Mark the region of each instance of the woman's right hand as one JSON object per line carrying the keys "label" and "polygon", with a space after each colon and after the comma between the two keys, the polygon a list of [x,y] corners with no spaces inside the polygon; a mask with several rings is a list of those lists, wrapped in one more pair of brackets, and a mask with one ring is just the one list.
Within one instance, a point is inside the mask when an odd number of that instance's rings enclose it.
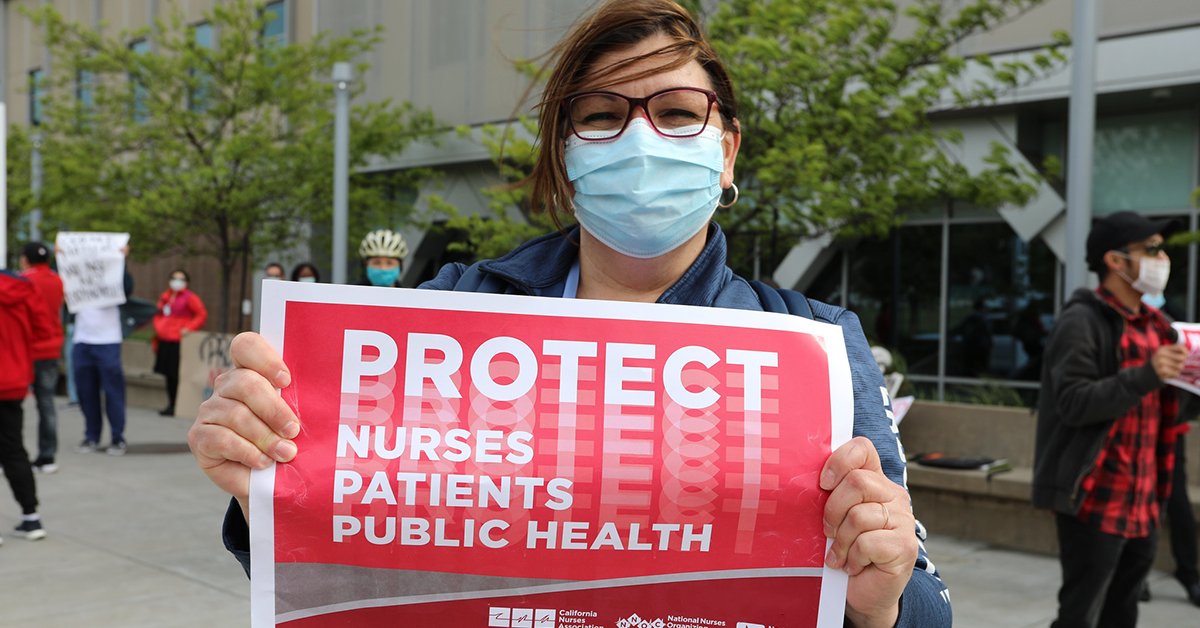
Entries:
{"label": "woman's right hand", "polygon": [[273,461],[286,462],[296,456],[296,445],[292,440],[300,431],[298,419],[275,389],[287,387],[291,381],[290,373],[278,354],[260,335],[248,332],[234,337],[230,350],[234,368],[215,379],[213,395],[200,406],[198,416],[188,435],[188,443],[201,468],[216,486],[236,498],[247,521],[250,469],[266,469]]}

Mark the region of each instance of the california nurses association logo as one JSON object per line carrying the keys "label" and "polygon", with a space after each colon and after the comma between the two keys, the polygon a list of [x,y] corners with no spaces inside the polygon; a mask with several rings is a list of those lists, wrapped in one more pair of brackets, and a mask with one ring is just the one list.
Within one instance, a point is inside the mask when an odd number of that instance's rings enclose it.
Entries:
{"label": "california nurses association logo", "polygon": [[644,620],[635,613],[629,617],[618,621],[616,625],[617,628],[665,628],[665,622],[660,618],[652,621]]}

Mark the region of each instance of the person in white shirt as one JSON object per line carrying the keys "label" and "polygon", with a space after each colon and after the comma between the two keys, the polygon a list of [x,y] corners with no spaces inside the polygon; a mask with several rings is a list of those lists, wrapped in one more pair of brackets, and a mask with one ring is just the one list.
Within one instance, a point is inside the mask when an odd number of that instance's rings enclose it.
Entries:
{"label": "person in white shirt", "polygon": [[[85,418],[84,438],[73,450],[80,453],[98,452],[103,424],[101,412],[101,392],[103,392],[104,404],[111,430],[111,444],[104,450],[111,455],[122,455],[127,451],[124,437],[125,417],[125,380],[121,360],[122,327],[118,305],[80,311],[75,316],[72,362],[80,406]],[[125,272],[125,290],[127,297],[132,291],[132,277]],[[122,250],[127,256],[128,246]]]}

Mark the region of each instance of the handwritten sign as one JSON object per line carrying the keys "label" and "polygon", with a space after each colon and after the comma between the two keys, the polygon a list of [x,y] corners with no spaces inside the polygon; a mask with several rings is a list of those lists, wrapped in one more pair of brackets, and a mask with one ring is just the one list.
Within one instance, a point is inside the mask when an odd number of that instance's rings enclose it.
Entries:
{"label": "handwritten sign", "polygon": [[175,408],[175,417],[196,418],[199,406],[212,395],[216,378],[234,367],[228,350],[234,336],[209,332],[190,332],[182,336],[180,346],[179,386]]}
{"label": "handwritten sign", "polygon": [[129,241],[129,233],[60,232],[56,239],[58,271],[64,283],[64,299],[71,313],[123,304],[126,300],[124,289],[124,269],[125,257],[121,250]]}
{"label": "handwritten sign", "polygon": [[818,487],[818,474],[832,450],[850,438],[852,414],[849,368],[840,328],[792,316],[706,308],[273,282],[264,286],[263,333],[289,366],[293,383],[282,394],[302,422],[295,461],[251,474],[252,615],[254,627],[384,625],[478,628],[486,626],[630,626],[811,628],[842,625],[846,574],[826,569],[822,514],[827,494]]}

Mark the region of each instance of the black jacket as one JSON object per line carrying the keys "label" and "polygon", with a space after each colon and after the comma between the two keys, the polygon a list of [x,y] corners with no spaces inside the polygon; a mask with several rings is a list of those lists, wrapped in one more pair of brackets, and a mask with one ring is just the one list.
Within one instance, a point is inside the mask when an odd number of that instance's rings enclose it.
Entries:
{"label": "black jacket", "polygon": [[1090,290],[1079,289],[1072,296],[1050,332],[1044,355],[1037,425],[1032,496],[1032,506],[1071,515],[1076,515],[1086,494],[1081,485],[1094,466],[1114,422],[1139,402],[1141,398],[1163,386],[1149,361],[1141,367],[1122,369],[1120,341],[1125,323],[1123,316]]}

